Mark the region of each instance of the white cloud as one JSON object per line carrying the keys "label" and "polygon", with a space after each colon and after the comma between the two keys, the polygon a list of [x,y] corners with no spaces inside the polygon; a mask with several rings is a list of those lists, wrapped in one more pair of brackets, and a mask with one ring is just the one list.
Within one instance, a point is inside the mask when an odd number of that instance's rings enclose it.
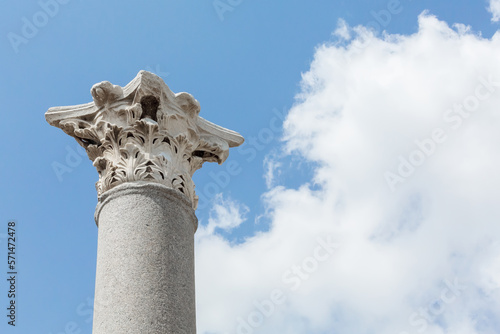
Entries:
{"label": "white cloud", "polygon": [[232,199],[225,199],[221,194],[217,194],[213,200],[213,207],[210,213],[210,217],[206,226],[200,226],[196,235],[198,238],[202,238],[214,235],[218,229],[220,230],[229,231],[237,227],[246,220],[246,215],[249,210],[246,206]]}
{"label": "white cloud", "polygon": [[[481,38],[460,25],[453,29],[429,14],[419,16],[419,31],[409,36],[391,35],[375,38],[360,26],[351,30],[356,34],[347,46],[326,44],[318,47],[309,71],[303,75],[302,91],[285,122],[286,151],[316,164],[314,178],[297,189],[274,187],[264,197],[272,223],[269,232],[256,234],[237,246],[214,234],[197,241],[197,282],[199,333],[285,333],[289,334],[344,333],[498,333],[500,329],[500,242],[500,172],[500,62],[500,32],[490,39]],[[409,166],[414,169],[391,189],[386,180],[388,170],[397,176],[403,160],[420,163]],[[330,242],[328,238],[340,241],[340,247],[327,257],[321,245]],[[242,223],[227,223],[227,217],[239,217],[230,210],[221,217],[221,226],[232,226]],[[284,295],[285,303],[268,304],[278,291]],[[434,141],[436,129],[441,129],[438,141]],[[319,191],[309,185],[320,184]]]}
{"label": "white cloud", "polygon": [[345,40],[350,40],[351,38],[351,30],[349,26],[347,24],[345,20],[341,19],[338,20],[338,21],[336,30],[333,33],[334,36],[341,38]]}
{"label": "white cloud", "polygon": [[264,176],[266,183],[267,188],[269,189],[273,187],[275,183],[275,179],[280,173],[280,169],[282,166],[281,162],[278,161],[276,156],[274,155],[269,155],[265,157],[264,162],[264,166],[265,172]]}
{"label": "white cloud", "polygon": [[500,19],[500,0],[490,0],[489,3],[489,7],[488,9],[491,14],[492,12],[492,19],[490,19],[494,22],[498,22]]}

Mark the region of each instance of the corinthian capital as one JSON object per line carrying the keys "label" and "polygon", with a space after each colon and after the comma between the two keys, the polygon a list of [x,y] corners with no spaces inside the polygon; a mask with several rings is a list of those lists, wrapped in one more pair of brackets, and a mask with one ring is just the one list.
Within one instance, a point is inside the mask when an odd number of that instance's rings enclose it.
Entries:
{"label": "corinthian capital", "polygon": [[79,144],[85,148],[99,175],[96,187],[99,196],[106,191],[124,182],[153,182],[160,183],[184,193],[196,209],[198,199],[194,190],[195,186],[192,180],[193,173],[200,168],[205,161],[223,163],[228,156],[229,148],[241,145],[243,141],[242,135],[214,124],[199,116],[200,106],[197,100],[187,93],[173,93],[160,77],[142,70],[127,86],[121,87],[106,81],[94,85],[91,90],[93,102],[80,105],[50,108],[45,115],[48,123],[59,128],[76,139]]}

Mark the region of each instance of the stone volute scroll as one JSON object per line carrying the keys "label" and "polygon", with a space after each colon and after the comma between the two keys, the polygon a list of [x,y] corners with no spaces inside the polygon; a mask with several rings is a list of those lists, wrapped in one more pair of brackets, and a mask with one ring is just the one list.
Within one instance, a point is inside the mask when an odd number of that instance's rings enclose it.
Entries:
{"label": "stone volute scroll", "polygon": [[45,116],[49,124],[62,129],[66,133],[75,138],[80,145],[84,147],[99,175],[96,187],[99,196],[118,185],[129,182],[149,182],[158,183],[183,193],[189,200],[195,210],[198,200],[192,178],[193,173],[200,168],[204,162],[212,162],[223,163],[228,156],[229,148],[241,145],[244,141],[242,135],[214,124],[199,116],[200,106],[197,100],[187,93],[173,93],[160,77],[146,71],[141,71],[127,86],[121,87],[106,81],[94,85],[91,90],[93,102],[80,105],[50,108]]}

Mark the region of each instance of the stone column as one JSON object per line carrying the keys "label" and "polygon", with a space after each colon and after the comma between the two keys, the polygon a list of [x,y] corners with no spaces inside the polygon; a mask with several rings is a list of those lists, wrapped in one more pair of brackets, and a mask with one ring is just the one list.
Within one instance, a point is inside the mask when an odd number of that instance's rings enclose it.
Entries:
{"label": "stone column", "polygon": [[244,139],[237,133],[220,127],[201,118],[199,103],[188,93],[174,94],[162,80],[152,73],[141,71],[133,81],[123,88],[104,81],[91,87],[93,102],[81,105],[51,108],[46,114],[47,121],[73,137],[85,148],[99,175],[96,185],[98,196],[95,220],[99,228],[94,313],[93,334],[196,334],[194,272],[194,236],[197,226],[195,211],[198,199],[195,193],[192,175],[205,162],[225,162],[229,148],[240,145]]}

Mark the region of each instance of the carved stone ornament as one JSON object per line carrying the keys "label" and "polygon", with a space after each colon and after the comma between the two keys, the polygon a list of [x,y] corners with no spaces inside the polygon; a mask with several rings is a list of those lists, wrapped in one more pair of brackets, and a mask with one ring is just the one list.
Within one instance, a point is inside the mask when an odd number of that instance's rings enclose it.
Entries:
{"label": "carved stone ornament", "polygon": [[198,199],[194,190],[195,186],[192,180],[193,173],[200,168],[204,162],[214,162],[223,163],[228,156],[229,148],[241,145],[245,139],[237,133],[214,124],[199,116],[200,104],[188,93],[173,93],[161,78],[149,72],[141,71],[130,83],[123,88],[106,81],[94,85],[91,90],[93,102],[80,105],[50,108],[45,115],[49,124],[62,129],[66,133],[75,138],[80,145],[84,147],[99,175],[96,187],[99,196],[109,189],[126,182],[156,182],[177,190],[185,194],[196,210]]}

